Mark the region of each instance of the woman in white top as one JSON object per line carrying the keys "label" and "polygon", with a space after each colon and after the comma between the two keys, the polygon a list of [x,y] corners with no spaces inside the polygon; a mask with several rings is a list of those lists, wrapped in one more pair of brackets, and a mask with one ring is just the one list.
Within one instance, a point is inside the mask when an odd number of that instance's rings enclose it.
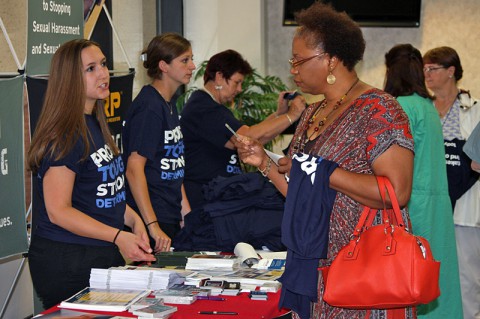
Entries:
{"label": "woman in white top", "polygon": [[480,314],[480,185],[477,174],[471,169],[470,161],[461,149],[480,119],[480,108],[477,101],[471,97],[468,91],[463,90],[458,87],[458,81],[462,78],[463,72],[459,56],[455,50],[449,47],[438,47],[428,51],[423,55],[426,85],[434,94],[434,104],[440,116],[445,144],[449,190],[454,208],[454,218],[462,295],[464,318],[478,318]]}

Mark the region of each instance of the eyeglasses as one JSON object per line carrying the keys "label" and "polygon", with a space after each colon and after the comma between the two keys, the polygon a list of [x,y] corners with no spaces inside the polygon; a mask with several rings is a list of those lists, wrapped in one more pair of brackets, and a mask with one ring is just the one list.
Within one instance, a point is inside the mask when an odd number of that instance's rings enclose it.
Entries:
{"label": "eyeglasses", "polygon": [[429,73],[436,70],[440,69],[444,69],[447,67],[441,66],[437,67],[427,67],[423,68],[424,73]]}
{"label": "eyeglasses", "polygon": [[296,68],[301,65],[310,60],[317,57],[320,57],[326,54],[326,52],[322,52],[324,53],[319,53],[313,56],[297,61],[293,58],[289,59],[288,62],[290,63],[291,67],[292,68]]}

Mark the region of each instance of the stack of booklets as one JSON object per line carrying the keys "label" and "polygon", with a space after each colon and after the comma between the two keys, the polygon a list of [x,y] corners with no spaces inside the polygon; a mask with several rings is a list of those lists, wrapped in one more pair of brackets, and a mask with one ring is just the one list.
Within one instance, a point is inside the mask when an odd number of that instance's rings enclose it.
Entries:
{"label": "stack of booklets", "polygon": [[261,291],[251,291],[249,294],[250,299],[253,300],[267,300],[268,298],[267,292]]}
{"label": "stack of booklets", "polygon": [[184,284],[186,285],[190,285],[198,287],[202,286],[205,282],[206,280],[210,279],[210,275],[208,275],[196,272],[194,272],[191,274],[186,276]]}
{"label": "stack of booklets", "polygon": [[211,293],[207,290],[199,288],[189,285],[175,285],[167,289],[162,289],[153,291],[153,295],[157,298],[163,299],[164,303],[177,304],[191,304],[197,300],[197,296],[207,296]]}
{"label": "stack of booklets", "polygon": [[145,267],[127,266],[123,266],[121,267],[114,267],[107,269],[91,268],[90,281],[89,280],[90,287],[94,288],[127,289],[136,289],[140,290],[145,289],[155,290],[160,289],[165,289],[173,285],[183,283],[185,280],[185,276],[177,271],[166,269]]}
{"label": "stack of booklets", "polygon": [[220,293],[223,295],[235,296],[239,294],[240,292],[241,286],[240,282],[226,282],[224,286],[223,291]]}
{"label": "stack of booklets", "polygon": [[132,311],[132,314],[138,316],[139,319],[150,318],[161,318],[165,319],[169,317],[175,312],[177,311],[177,307],[173,306],[164,305],[160,305],[156,304],[158,305],[153,305]]}
{"label": "stack of booklets", "polygon": [[224,280],[230,282],[240,282],[243,288],[244,284],[252,285],[261,286],[268,282],[270,283],[277,282],[277,279],[280,278],[283,273],[283,270],[267,270],[248,268],[242,268],[228,273],[224,273],[220,275],[215,275],[211,276],[210,280]]}
{"label": "stack of booklets", "polygon": [[271,292],[277,292],[281,289],[282,285],[281,282],[277,281],[275,282],[266,282],[262,284],[259,288],[260,291]]}
{"label": "stack of booklets", "polygon": [[61,308],[65,308],[87,310],[97,311],[120,312],[128,310],[132,304],[133,304],[141,298],[150,294],[150,290],[128,290],[124,289],[120,290],[114,289],[99,289],[88,287],[71,297],[61,302],[59,306]]}
{"label": "stack of booklets", "polygon": [[226,284],[226,281],[222,280],[206,280],[203,286],[202,287],[203,289],[207,289],[210,291],[210,295],[215,296],[216,296],[222,293],[224,288]]}
{"label": "stack of booklets", "polygon": [[238,258],[234,255],[223,255],[217,254],[213,255],[203,254],[195,254],[187,258],[187,262],[185,268],[185,269],[196,270],[200,270],[220,268],[225,269],[233,269],[239,262]]}
{"label": "stack of booklets", "polygon": [[137,310],[139,309],[148,307],[154,305],[163,305],[163,299],[158,298],[154,298],[147,296],[148,297],[143,297],[138,300],[130,306],[129,311],[132,312],[133,310]]}
{"label": "stack of booklets", "polygon": [[33,317],[33,318],[38,319],[96,319],[132,319],[129,317],[121,316],[117,314],[113,313],[108,315],[106,314],[99,315],[92,312],[73,310],[63,308],[54,311],[47,314],[40,314]]}
{"label": "stack of booklets", "polygon": [[252,268],[257,269],[280,270],[284,269],[286,261],[285,259],[259,259],[257,263],[252,266]]}

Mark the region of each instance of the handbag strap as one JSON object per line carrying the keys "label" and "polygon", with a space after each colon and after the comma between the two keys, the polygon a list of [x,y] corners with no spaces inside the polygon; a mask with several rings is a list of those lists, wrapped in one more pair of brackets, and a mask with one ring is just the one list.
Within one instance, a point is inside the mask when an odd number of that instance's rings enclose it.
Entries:
{"label": "handbag strap", "polygon": [[[384,208],[382,211],[382,218],[384,223],[387,227],[391,227],[392,223],[395,225],[402,227],[405,227],[402,216],[398,200],[396,197],[394,189],[389,179],[383,176],[376,176],[377,181],[379,190],[382,200],[384,204]],[[355,238],[359,236],[362,231],[366,228],[371,226],[376,215],[378,210],[365,206],[363,211],[355,228],[352,235]],[[387,191],[392,205],[392,209],[386,209],[386,192]]]}
{"label": "handbag strap", "polygon": [[390,201],[392,205],[392,209],[388,210],[384,209],[384,211],[393,212],[393,216],[389,217],[394,219],[392,223],[401,227],[405,227],[405,224],[403,220],[399,204],[393,187],[390,181],[387,177],[381,176],[376,176],[379,187],[381,197],[385,207],[386,207],[386,195],[385,190],[387,190],[390,198]]}
{"label": "handbag strap", "polygon": [[353,238],[357,238],[364,229],[364,227],[365,227],[372,224],[374,216],[375,216],[376,212],[370,208],[366,206],[365,206],[357,224],[352,234]]}

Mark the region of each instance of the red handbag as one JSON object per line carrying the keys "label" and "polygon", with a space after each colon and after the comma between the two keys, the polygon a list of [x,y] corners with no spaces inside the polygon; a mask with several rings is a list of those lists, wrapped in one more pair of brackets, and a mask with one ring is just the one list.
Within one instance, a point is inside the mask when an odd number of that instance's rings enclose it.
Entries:
{"label": "red handbag", "polygon": [[382,309],[401,308],[429,303],[440,295],[439,278],[440,262],[434,260],[428,240],[407,232],[393,188],[389,180],[384,177],[377,177],[381,195],[385,206],[385,188],[387,189],[394,210],[382,210],[383,224],[371,226],[378,210],[365,208],[353,233],[352,238],[348,244],[342,248],[328,269],[322,269],[324,277],[325,287],[323,298],[328,304],[337,307],[356,309]]}

